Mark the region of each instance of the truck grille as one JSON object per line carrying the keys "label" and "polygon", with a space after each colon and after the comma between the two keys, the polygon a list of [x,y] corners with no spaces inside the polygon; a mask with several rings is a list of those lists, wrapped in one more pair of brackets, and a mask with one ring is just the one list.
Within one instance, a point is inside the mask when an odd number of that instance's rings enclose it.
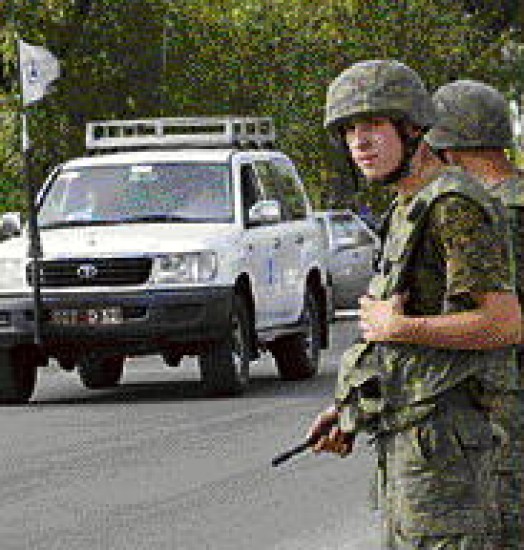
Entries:
{"label": "truck grille", "polygon": [[[98,286],[118,286],[144,284],[148,279],[150,275],[152,264],[152,258],[99,258],[95,259],[80,259],[44,261],[40,264],[41,272],[41,287]],[[33,286],[32,264],[28,264],[26,273],[28,284]]]}

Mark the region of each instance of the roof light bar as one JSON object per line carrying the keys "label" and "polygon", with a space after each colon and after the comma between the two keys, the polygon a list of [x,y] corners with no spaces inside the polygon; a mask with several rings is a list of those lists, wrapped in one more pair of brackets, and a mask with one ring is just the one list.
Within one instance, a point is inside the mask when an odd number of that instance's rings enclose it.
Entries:
{"label": "roof light bar", "polygon": [[244,146],[248,145],[260,147],[271,146],[275,140],[275,132],[272,118],[246,117],[210,117],[146,119],[125,121],[110,121],[88,122],[86,129],[86,147],[91,150],[98,149],[127,149],[152,147],[156,148],[163,147],[173,148],[184,147],[205,147]]}

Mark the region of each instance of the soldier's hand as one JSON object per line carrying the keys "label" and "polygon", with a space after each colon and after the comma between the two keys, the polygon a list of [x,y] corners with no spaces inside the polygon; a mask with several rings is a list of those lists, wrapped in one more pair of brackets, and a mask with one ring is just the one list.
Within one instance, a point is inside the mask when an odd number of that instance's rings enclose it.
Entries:
{"label": "soldier's hand", "polygon": [[354,435],[343,433],[337,424],[339,414],[333,405],[318,415],[308,431],[308,437],[318,437],[318,441],[312,446],[312,451],[316,453],[325,452],[329,452],[337,454],[342,457],[347,456],[353,449]]}
{"label": "soldier's hand", "polygon": [[317,415],[317,416],[311,425],[308,431],[307,436],[308,439],[312,437],[316,438],[320,437],[323,432],[325,433],[328,429],[335,425],[338,420],[339,413],[334,405],[332,405]]}
{"label": "soldier's hand", "polygon": [[313,452],[317,453],[324,452],[328,452],[336,454],[342,457],[349,455],[353,450],[354,438],[353,434],[344,433],[338,426],[333,426],[327,437],[326,435],[321,436],[319,440],[312,448]]}
{"label": "soldier's hand", "polygon": [[381,342],[394,341],[400,329],[403,313],[403,305],[406,297],[402,295],[397,294],[386,300],[381,300],[375,299],[369,296],[362,296],[359,300],[359,327],[362,333],[362,337],[367,341],[374,341]]}

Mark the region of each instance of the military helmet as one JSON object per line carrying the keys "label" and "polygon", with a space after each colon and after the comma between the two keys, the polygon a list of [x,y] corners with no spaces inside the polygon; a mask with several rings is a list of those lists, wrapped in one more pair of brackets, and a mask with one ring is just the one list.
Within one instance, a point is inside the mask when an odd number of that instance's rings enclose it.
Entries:
{"label": "military helmet", "polygon": [[341,73],[328,87],[324,127],[336,135],[343,124],[358,116],[386,116],[399,120],[403,120],[423,128],[431,127],[435,120],[435,111],[431,97],[417,73],[405,65],[395,60],[370,60],[356,63]]}
{"label": "military helmet", "polygon": [[428,144],[434,149],[503,148],[510,148],[512,144],[512,128],[509,104],[501,93],[494,88],[484,83],[470,80],[459,80],[443,86],[436,91],[433,98],[437,111],[438,121],[425,138]]}

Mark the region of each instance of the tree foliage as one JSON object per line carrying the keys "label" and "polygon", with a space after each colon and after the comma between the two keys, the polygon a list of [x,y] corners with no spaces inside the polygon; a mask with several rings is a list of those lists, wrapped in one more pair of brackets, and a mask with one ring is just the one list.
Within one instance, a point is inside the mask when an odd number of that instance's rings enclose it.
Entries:
{"label": "tree foliage", "polygon": [[0,193],[1,209],[24,207],[20,190],[19,128],[17,100],[16,36],[46,47],[60,58],[63,76],[46,99],[30,109],[31,132],[35,153],[34,177],[40,181],[53,165],[83,152],[84,126],[88,120],[219,114],[271,115],[276,121],[280,146],[295,160],[317,207],[350,205],[354,200],[365,200],[381,210],[385,201],[384,189],[363,188],[354,196],[349,173],[337,169],[344,164],[333,152],[322,127],[325,90],[329,82],[348,64],[367,58],[398,58],[420,72],[431,90],[452,79],[468,77],[485,80],[509,93],[515,86],[515,69],[519,59],[503,59],[502,44],[518,40],[518,28],[511,23],[518,1],[487,0],[483,2],[444,0],[410,0],[365,2],[361,0],[220,0],[212,3],[202,0],[5,0],[0,15],[0,54],[3,60],[0,75],[0,116],[4,116],[0,131],[0,182],[6,182]]}

